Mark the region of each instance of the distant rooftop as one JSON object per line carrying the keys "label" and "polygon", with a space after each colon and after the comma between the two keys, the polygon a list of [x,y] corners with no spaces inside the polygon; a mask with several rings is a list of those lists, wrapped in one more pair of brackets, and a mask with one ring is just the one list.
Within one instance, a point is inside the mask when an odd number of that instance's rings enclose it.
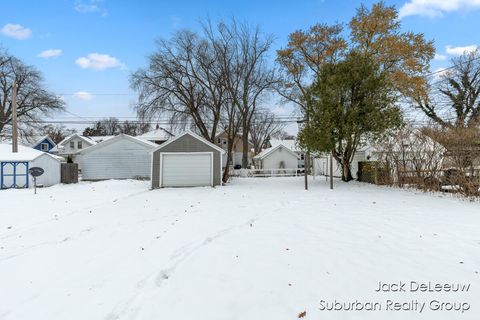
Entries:
{"label": "distant rooftop", "polygon": [[172,137],[174,135],[173,134],[162,128],[157,128],[157,129],[150,131],[136,137],[144,140],[153,141],[165,141]]}

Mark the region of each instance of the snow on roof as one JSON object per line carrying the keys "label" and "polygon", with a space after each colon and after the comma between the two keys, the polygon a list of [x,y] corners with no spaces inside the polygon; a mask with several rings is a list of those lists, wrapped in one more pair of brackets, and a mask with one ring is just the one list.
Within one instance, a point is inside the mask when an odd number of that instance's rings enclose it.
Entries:
{"label": "snow on roof", "polygon": [[155,141],[165,141],[172,137],[174,135],[173,134],[162,128],[158,128],[158,129],[153,130],[136,137],[144,140]]}
{"label": "snow on roof", "polygon": [[225,154],[225,150],[224,150],[213,143],[209,141],[195,133],[188,130],[181,134],[174,137],[172,137],[166,142],[160,145],[156,145],[158,146],[150,152],[154,152],[160,149],[161,149],[185,135],[189,135],[194,138],[204,143],[221,152],[222,155]]}
{"label": "snow on roof", "polygon": [[58,142],[58,146],[62,146],[63,145],[73,138],[76,137],[77,137],[82,140],[92,145],[96,144],[96,142],[88,137],[83,136],[76,133],[72,134],[63,139],[59,144]]}
{"label": "snow on roof", "polygon": [[298,155],[292,150],[286,146],[280,143],[275,146],[265,149],[254,157],[254,158],[258,159],[262,159],[264,158],[274,151],[279,148],[284,148],[288,151],[294,155],[298,158]]}
{"label": "snow on roof", "polygon": [[17,153],[12,152],[12,144],[0,144],[0,161],[31,161],[45,154],[51,156],[47,153],[28,147],[20,145],[19,144]]}
{"label": "snow on roof", "polygon": [[119,134],[121,135],[114,136],[96,144],[96,145],[93,146],[80,151],[80,154],[85,154],[93,151],[108,145],[114,143],[119,140],[123,139],[127,139],[137,143],[142,144],[148,146],[152,148],[158,147],[158,144],[152,142],[147,140],[141,139],[137,137],[132,136],[125,134]]}
{"label": "snow on roof", "polygon": [[[46,139],[47,139],[53,144],[55,144],[51,138],[47,135],[41,135],[43,136],[37,135],[30,135],[26,136],[19,136],[18,139],[18,143],[21,145],[29,147],[33,147],[37,145],[42,141]],[[0,143],[12,143],[12,139],[10,135],[9,137],[1,137],[0,139]]]}
{"label": "snow on roof", "polygon": [[110,139],[115,137],[115,135],[108,135],[106,136],[88,136],[89,139],[94,141],[95,143],[99,143]]}
{"label": "snow on roof", "polygon": [[281,140],[271,139],[270,142],[271,146],[274,147],[275,147],[281,144],[282,145],[286,147],[292,151],[296,152],[300,152],[302,151],[299,147],[297,141],[298,140],[291,139],[285,140]]}

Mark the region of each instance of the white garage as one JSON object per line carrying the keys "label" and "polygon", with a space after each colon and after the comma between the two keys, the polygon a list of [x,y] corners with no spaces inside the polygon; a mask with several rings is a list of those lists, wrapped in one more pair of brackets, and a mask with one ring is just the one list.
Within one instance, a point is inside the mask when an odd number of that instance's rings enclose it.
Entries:
{"label": "white garage", "polygon": [[152,188],[167,187],[185,187],[208,186],[215,186],[221,184],[222,172],[221,163],[224,150],[203,138],[191,132],[188,131],[158,146],[152,153]]}
{"label": "white garage", "polygon": [[198,152],[196,153],[162,153],[161,158],[161,176],[162,186],[167,187],[202,186],[213,186],[213,154],[210,152]]}
{"label": "white garage", "polygon": [[81,166],[82,176],[83,180],[129,179],[139,178],[146,179],[150,178],[151,159],[150,155],[150,151],[159,145],[157,144],[130,136],[125,134],[121,134],[90,147],[84,150],[77,155],[77,160]]}

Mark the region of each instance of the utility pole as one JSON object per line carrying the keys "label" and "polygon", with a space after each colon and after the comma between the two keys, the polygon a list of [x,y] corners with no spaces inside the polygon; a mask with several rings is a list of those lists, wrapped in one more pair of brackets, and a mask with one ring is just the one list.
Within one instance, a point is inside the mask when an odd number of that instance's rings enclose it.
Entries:
{"label": "utility pole", "polygon": [[18,137],[17,116],[17,87],[16,80],[14,80],[12,88],[12,150],[13,154],[18,152]]}
{"label": "utility pole", "polygon": [[330,169],[329,167],[330,171],[330,189],[333,190],[333,157],[331,152],[330,154]]}

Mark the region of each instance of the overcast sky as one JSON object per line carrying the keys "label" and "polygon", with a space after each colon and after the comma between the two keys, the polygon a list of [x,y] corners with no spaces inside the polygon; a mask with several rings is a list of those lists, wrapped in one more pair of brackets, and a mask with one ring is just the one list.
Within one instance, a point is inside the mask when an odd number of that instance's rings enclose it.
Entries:
{"label": "overcast sky", "polygon": [[[198,20],[207,16],[214,20],[232,17],[260,25],[264,32],[274,34],[276,38],[270,57],[273,62],[275,49],[284,46],[289,33],[299,29],[304,29],[316,23],[348,22],[362,2],[349,0],[309,0],[293,1],[275,0],[209,1],[85,0],[81,1],[71,0],[18,0],[14,1],[2,1],[0,20],[0,45],[24,61],[42,71],[49,89],[64,97],[69,111],[83,117],[134,117],[130,105],[135,99],[135,93],[129,89],[129,74],[139,68],[146,65],[146,57],[155,50],[154,42],[158,37],[167,38],[176,30],[183,28],[198,29]],[[450,59],[466,50],[474,49],[480,42],[478,30],[480,26],[480,0],[398,0],[385,2],[399,8],[404,29],[424,33],[427,39],[434,39],[437,50],[436,60],[432,62],[432,72],[448,65]],[[293,112],[289,108],[274,106],[272,101],[272,107],[277,114],[284,115]],[[63,119],[78,119],[69,113],[57,117]],[[369,7],[374,1],[362,1]]]}

